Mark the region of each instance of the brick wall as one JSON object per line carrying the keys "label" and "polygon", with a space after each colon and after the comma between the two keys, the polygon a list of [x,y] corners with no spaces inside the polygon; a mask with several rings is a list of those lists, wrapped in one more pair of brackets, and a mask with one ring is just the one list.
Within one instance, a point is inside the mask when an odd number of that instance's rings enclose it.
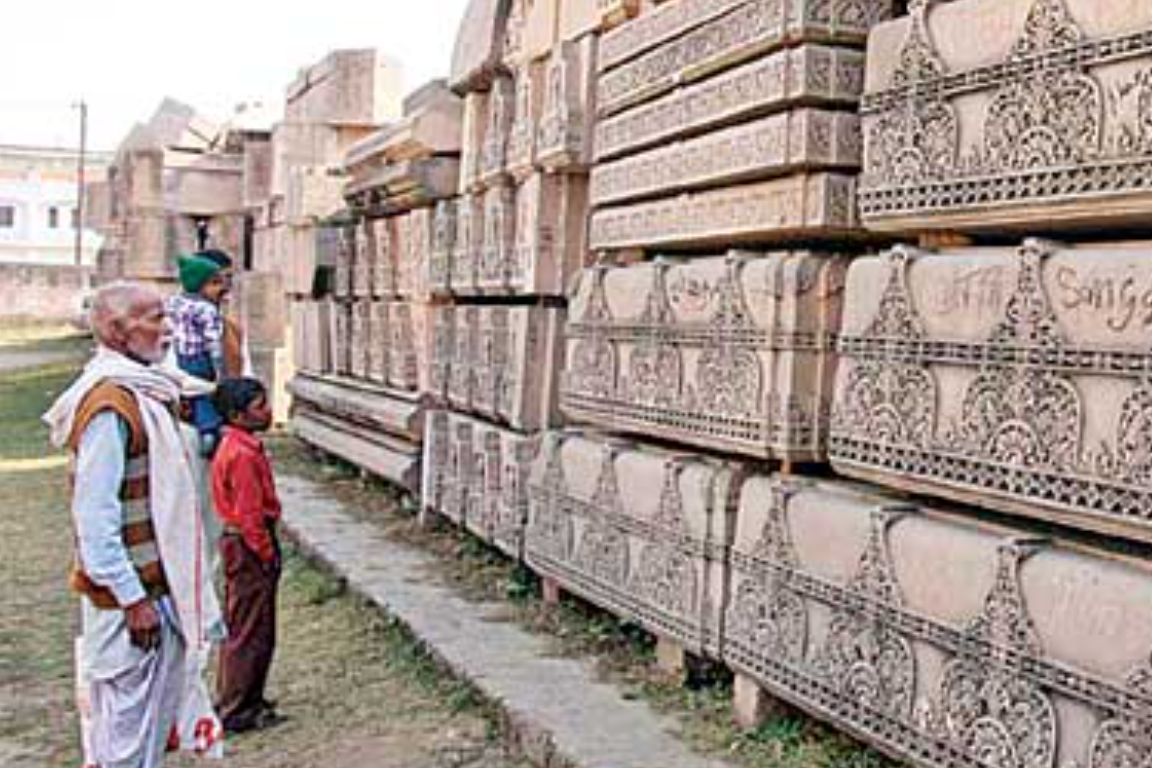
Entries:
{"label": "brick wall", "polygon": [[89,293],[93,268],[79,268],[69,265],[32,265],[0,264],[0,321],[30,320],[51,322],[56,321],[74,321],[81,317],[84,297]]}

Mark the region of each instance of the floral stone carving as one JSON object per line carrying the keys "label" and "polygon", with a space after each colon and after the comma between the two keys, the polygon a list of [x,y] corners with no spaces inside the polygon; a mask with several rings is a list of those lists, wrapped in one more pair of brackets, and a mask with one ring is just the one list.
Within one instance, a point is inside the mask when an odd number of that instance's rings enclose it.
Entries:
{"label": "floral stone carving", "polygon": [[1092,0],[977,0],[961,3],[918,2],[909,17],[878,26],[870,40],[867,85],[862,110],[865,139],[865,169],[861,182],[861,213],[868,227],[886,231],[940,229],[980,231],[1005,228],[1099,226],[1143,220],[1148,202],[1152,156],[1152,40],[1152,7],[1145,3],[1102,4]]}
{"label": "floral stone carving", "polygon": [[1150,506],[1152,404],[1147,329],[1151,322],[1144,296],[1152,296],[1152,264],[1143,245],[1068,247],[1032,239],[1016,252],[1006,248],[964,249],[934,253],[905,249],[855,262],[849,273],[830,448],[833,464],[843,472],[886,484],[932,492],[994,508],[1130,538],[1152,539],[1146,513]]}
{"label": "floral stone carving", "polygon": [[575,420],[702,447],[759,457],[811,461],[824,459],[834,371],[834,336],[839,320],[847,259],[810,253],[733,253],[726,257],[696,258],[679,262],[664,259],[628,267],[599,266],[585,271],[571,305],[571,321],[566,328],[567,364],[560,401],[565,414]]}
{"label": "floral stone carving", "polygon": [[565,588],[638,623],[657,634],[696,650],[718,650],[724,585],[722,555],[730,535],[737,470],[732,465],[675,455],[628,443],[618,443],[576,433],[551,434],[534,467],[530,481],[528,529],[525,540],[525,559],[537,572],[557,580]]}
{"label": "floral stone carving", "polygon": [[930,768],[1053,768],[1076,765],[1097,768],[1143,765],[1152,700],[1148,655],[1152,616],[1138,607],[1152,596],[1152,570],[1099,549],[1059,547],[1020,530],[975,522],[970,516],[897,504],[889,497],[852,484],[755,476],[744,483],[731,558],[731,592],[725,615],[724,658],[735,669],[754,678],[772,692],[902,760]]}

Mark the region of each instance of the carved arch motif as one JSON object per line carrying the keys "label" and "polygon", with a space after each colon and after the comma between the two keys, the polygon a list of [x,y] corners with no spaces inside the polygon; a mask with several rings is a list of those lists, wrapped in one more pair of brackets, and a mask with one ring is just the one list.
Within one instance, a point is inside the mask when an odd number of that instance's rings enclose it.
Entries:
{"label": "carved arch motif", "polygon": [[1028,613],[1019,577],[1022,562],[1040,546],[1038,541],[1017,540],[1001,545],[995,582],[985,601],[982,611],[964,631],[976,648],[992,648],[991,655],[978,653],[957,657],[946,665],[940,689],[938,721],[933,724],[943,735],[982,764],[1002,768],[1053,768],[1056,759],[1058,726],[1056,710],[1048,694],[1036,683],[1016,669],[1014,659],[1042,657],[1043,653],[1038,634]]}
{"label": "carved arch motif", "polygon": [[615,464],[620,447],[610,444],[603,447],[603,455],[594,493],[590,501],[591,510],[578,545],[574,560],[579,569],[598,582],[624,589],[628,584],[631,564],[628,538],[617,522],[623,514],[623,504],[620,494]]}
{"label": "carved arch motif", "polygon": [[630,401],[640,405],[663,407],[674,407],[680,400],[683,383],[684,363],[680,347],[666,339],[665,330],[675,322],[666,287],[666,274],[671,265],[659,259],[652,269],[652,282],[645,307],[639,319],[644,334],[630,354],[627,373],[621,383]]}
{"label": "carved arch motif", "polygon": [[[906,721],[911,721],[916,687],[916,661],[911,642],[889,625],[882,608],[861,609],[840,607],[835,609],[826,641],[813,663],[814,669],[831,685],[844,695],[862,704]],[[856,573],[848,586],[849,591],[863,598],[868,605],[898,608],[903,606],[903,598],[889,551],[888,528],[909,511],[903,508],[882,508],[873,513],[870,535]]]}
{"label": "carved arch motif", "polygon": [[737,341],[741,332],[755,327],[743,290],[741,278],[746,258],[731,253],[727,258],[725,273],[718,287],[718,307],[709,321],[710,343],[699,357],[694,385],[695,407],[720,417],[751,417],[761,412],[764,386],[764,375],[759,357],[753,350]]}
{"label": "carved arch motif", "polygon": [[638,565],[631,577],[631,592],[644,598],[662,610],[678,617],[690,617],[696,612],[698,588],[696,571],[691,557],[677,546],[677,540],[688,535],[679,480],[685,467],[680,461],[670,460],[665,465],[664,480],[657,512],[652,522],[653,540],[645,545],[640,553]]}
{"label": "carved arch motif", "polygon": [[733,641],[763,657],[797,665],[806,657],[809,633],[807,608],[803,598],[791,587],[792,575],[799,566],[787,518],[788,505],[798,489],[779,480],[772,487],[767,519],[751,554],[760,564],[748,573],[737,589],[727,616],[728,631]]}
{"label": "carved arch motif", "polygon": [[570,388],[577,393],[599,399],[605,399],[616,395],[617,347],[607,336],[607,331],[613,320],[607,299],[604,283],[608,269],[606,265],[599,264],[592,271],[593,287],[587,310],[581,321],[590,328],[589,337],[581,339],[575,345],[569,378]]}

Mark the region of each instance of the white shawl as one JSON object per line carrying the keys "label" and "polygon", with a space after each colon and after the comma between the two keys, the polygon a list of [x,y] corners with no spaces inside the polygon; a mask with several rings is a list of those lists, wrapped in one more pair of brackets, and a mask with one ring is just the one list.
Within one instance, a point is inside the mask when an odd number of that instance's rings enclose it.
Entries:
{"label": "white shawl", "polygon": [[43,418],[50,428],[51,441],[58,447],[64,447],[71,433],[76,412],[85,396],[99,383],[109,381],[131,392],[139,405],[149,444],[150,506],[161,560],[189,653],[196,653],[224,635],[222,618],[211,580],[211,572],[197,496],[198,490],[178,424],[172,410],[179,398],[210,393],[213,385],[174,369],[144,365],[105,347],[99,348],[78,379],[59,397]]}

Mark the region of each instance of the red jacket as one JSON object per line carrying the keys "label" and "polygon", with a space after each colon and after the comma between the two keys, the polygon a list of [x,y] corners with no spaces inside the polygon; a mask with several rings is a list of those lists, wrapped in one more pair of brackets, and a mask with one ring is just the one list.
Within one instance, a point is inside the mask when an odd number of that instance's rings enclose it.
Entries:
{"label": "red jacket", "polygon": [[277,556],[267,522],[280,520],[281,507],[276,491],[271,466],[262,442],[257,436],[243,430],[229,427],[225,431],[212,463],[212,488],[214,504],[218,516],[224,524],[238,530],[247,546],[264,562],[272,562]]}

